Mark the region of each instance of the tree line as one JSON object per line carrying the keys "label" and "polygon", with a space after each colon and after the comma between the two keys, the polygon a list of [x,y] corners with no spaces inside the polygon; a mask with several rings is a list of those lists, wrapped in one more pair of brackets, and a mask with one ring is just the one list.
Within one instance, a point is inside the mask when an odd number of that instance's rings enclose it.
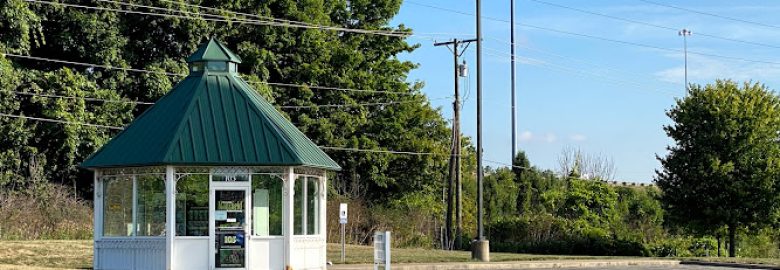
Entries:
{"label": "tree line", "polygon": [[[150,13],[180,14],[184,16],[157,16],[117,12],[108,9],[149,10],[105,1],[83,0],[78,3],[106,9],[84,9],[17,0],[0,0],[0,97],[0,113],[108,126],[124,126],[150,106],[128,102],[101,102],[94,99],[154,102],[174,86],[188,70],[184,59],[209,37],[219,38],[243,59],[238,71],[262,95],[277,106],[305,106],[323,104],[346,104],[351,106],[283,109],[283,113],[318,145],[424,153],[419,155],[327,150],[345,170],[330,176],[330,204],[349,201],[354,222],[348,224],[353,243],[367,243],[373,230],[392,227],[399,246],[440,247],[451,130],[439,109],[431,107],[422,91],[423,81],[408,82],[408,75],[418,64],[398,59],[401,54],[412,53],[421,45],[391,36],[206,20],[201,14],[213,11],[179,1],[143,0],[139,4],[165,8]],[[617,187],[603,182],[615,176],[612,161],[569,151],[557,172],[536,168],[520,153],[510,168],[486,168],[486,216],[489,236],[497,249],[517,252],[580,253],[584,250],[598,250],[599,255],[628,251],[632,254],[667,255],[694,254],[727,243],[732,256],[736,253],[740,236],[747,243],[742,250],[774,241],[777,211],[780,118],[776,94],[763,85],[721,81],[705,86],[691,85],[688,94],[667,112],[673,123],[663,128],[675,142],[659,159],[662,165],[652,187]],[[100,127],[45,122],[0,116],[0,185],[5,195],[14,193],[41,198],[42,210],[50,189],[66,189],[88,207],[92,186],[91,174],[77,165],[118,132]],[[401,7],[401,0],[345,1],[313,1],[271,0],[267,1],[197,0],[199,6],[326,26],[411,32],[405,25],[388,26]],[[463,241],[468,241],[475,230],[475,150],[468,137],[463,137]],[[352,91],[273,85],[266,82],[324,86],[375,91]],[[17,55],[63,60],[56,63]],[[243,17],[234,13],[222,12],[223,16]],[[377,106],[360,104],[397,103]],[[95,64],[88,67],[71,62]],[[149,71],[135,73],[131,68]]]}

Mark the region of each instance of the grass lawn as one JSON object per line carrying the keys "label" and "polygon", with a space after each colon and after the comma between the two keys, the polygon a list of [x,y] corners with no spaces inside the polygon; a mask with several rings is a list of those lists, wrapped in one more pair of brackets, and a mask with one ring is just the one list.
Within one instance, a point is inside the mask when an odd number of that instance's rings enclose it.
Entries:
{"label": "grass lawn", "polygon": [[[33,270],[76,269],[90,269],[92,262],[92,240],[65,241],[55,240],[47,241],[0,241],[0,270],[20,269]],[[422,249],[392,249],[392,255],[393,261],[399,263],[471,262],[470,252],[462,251],[449,251]],[[491,253],[491,261],[523,261],[546,260],[578,260],[601,259],[626,259],[631,257],[570,256],[499,253]],[[368,246],[347,245],[346,263],[372,263],[373,257],[373,248]],[[679,258],[685,260],[747,263],[780,266],[780,259],[771,259],[710,257],[708,258]],[[340,244],[328,244],[328,258],[335,264],[340,264]]]}
{"label": "grass lawn", "polygon": [[50,269],[54,268],[77,269],[91,268],[92,260],[92,240],[69,241],[49,240],[47,241],[0,241],[0,270],[13,269]]}
{"label": "grass lawn", "polygon": [[[471,253],[467,251],[449,251],[411,248],[409,249],[392,249],[391,252],[392,261],[398,263],[424,263],[447,262],[467,262],[471,261]],[[541,255],[506,253],[490,253],[491,261],[497,262],[502,261],[526,261],[549,260],[577,260],[600,259],[627,259],[632,257],[583,256]],[[346,245],[346,264],[364,264],[373,263],[373,246]],[[341,249],[340,244],[328,244],[328,260],[336,264],[341,264]],[[642,258],[645,259],[653,259],[651,258]]]}

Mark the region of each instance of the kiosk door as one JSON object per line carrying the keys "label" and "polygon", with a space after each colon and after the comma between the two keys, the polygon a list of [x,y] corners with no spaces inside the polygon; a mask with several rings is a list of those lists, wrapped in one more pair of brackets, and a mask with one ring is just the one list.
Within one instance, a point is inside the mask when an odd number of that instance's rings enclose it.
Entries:
{"label": "kiosk door", "polygon": [[249,188],[239,187],[216,187],[212,189],[212,202],[210,206],[212,218],[212,238],[213,253],[212,263],[213,269],[246,269],[248,253],[247,251],[249,215],[248,216],[249,202]]}

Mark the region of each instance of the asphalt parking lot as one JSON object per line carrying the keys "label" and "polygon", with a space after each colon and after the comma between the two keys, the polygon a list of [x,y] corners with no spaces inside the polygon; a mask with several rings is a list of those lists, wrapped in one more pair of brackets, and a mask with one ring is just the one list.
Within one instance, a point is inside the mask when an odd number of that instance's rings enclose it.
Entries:
{"label": "asphalt parking lot", "polygon": [[730,267],[710,266],[685,265],[679,265],[675,266],[627,266],[609,267],[587,268],[554,268],[557,270],[743,270],[746,268],[734,268]]}

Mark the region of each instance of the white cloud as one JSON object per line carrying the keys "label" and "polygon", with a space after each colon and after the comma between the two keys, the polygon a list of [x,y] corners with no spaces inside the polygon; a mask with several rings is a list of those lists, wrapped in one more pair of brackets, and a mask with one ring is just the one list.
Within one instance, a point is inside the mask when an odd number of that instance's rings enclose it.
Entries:
{"label": "white cloud", "polygon": [[[739,81],[751,80],[764,82],[775,79],[780,76],[780,69],[776,65],[756,63],[748,64],[732,61],[727,62],[714,59],[716,58],[688,54],[688,77],[690,82],[703,81],[711,82],[717,79],[731,79]],[[678,66],[669,68],[656,72],[654,75],[663,81],[677,83],[684,82],[685,70],[683,63]],[[668,54],[665,56],[682,60],[683,54]]]}
{"label": "white cloud", "polygon": [[531,142],[544,143],[554,143],[557,141],[558,137],[555,133],[536,134],[530,131],[524,131],[518,134],[518,141],[527,143]]}
{"label": "white cloud", "polygon": [[522,142],[527,142],[533,140],[533,133],[529,131],[525,131],[521,133],[520,133],[519,137],[519,141]]}
{"label": "white cloud", "polygon": [[581,134],[573,134],[571,135],[570,135],[569,139],[576,142],[581,142],[586,140],[588,138],[585,135]]}
{"label": "white cloud", "polygon": [[556,135],[551,133],[547,133],[544,138],[544,141],[548,143],[552,143],[557,141],[557,137]]}

